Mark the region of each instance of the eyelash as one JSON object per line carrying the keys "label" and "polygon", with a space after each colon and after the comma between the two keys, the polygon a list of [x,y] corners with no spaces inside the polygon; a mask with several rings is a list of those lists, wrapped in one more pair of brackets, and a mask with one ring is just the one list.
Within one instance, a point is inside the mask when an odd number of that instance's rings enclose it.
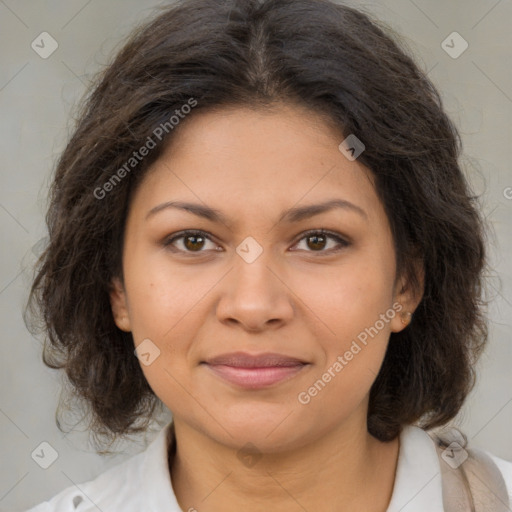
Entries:
{"label": "eyelash", "polygon": [[[169,249],[173,252],[178,252],[189,255],[201,254],[207,252],[203,250],[195,251],[189,251],[173,248],[172,245],[177,240],[186,238],[188,236],[200,236],[212,242],[213,236],[207,232],[199,230],[186,230],[172,235],[163,242],[164,247]],[[322,229],[317,229],[315,230],[310,230],[302,234],[298,241],[293,245],[296,245],[305,239],[313,235],[321,235],[334,240],[338,243],[340,247],[334,249],[313,251],[306,251],[306,252],[327,254],[327,255],[338,252],[352,244],[340,236],[340,235],[330,231]]]}

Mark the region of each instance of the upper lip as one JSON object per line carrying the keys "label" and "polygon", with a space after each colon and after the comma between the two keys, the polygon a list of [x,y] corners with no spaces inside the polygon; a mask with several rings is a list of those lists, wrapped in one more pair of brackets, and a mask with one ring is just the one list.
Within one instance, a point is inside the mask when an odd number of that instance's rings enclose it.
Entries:
{"label": "upper lip", "polygon": [[242,352],[235,352],[231,353],[225,353],[202,362],[212,365],[223,365],[235,367],[254,368],[284,366],[295,366],[301,364],[306,364],[306,362],[300,359],[282,354],[274,353],[249,354]]}

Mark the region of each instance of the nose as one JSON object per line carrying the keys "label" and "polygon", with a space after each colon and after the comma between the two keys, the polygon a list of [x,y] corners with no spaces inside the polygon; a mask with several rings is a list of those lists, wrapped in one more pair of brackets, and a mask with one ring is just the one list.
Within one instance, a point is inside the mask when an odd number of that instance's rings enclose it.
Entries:
{"label": "nose", "polygon": [[271,328],[276,329],[288,323],[293,317],[295,310],[293,303],[293,294],[283,275],[263,252],[252,264],[237,256],[234,262],[234,267],[222,282],[222,286],[220,290],[221,296],[217,304],[217,317],[222,323],[242,326],[246,331],[260,331]]}

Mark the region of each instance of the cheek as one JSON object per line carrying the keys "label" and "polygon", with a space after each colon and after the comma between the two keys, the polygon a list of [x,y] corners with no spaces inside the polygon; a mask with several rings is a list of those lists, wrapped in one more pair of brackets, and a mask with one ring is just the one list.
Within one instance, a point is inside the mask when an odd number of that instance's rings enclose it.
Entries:
{"label": "cheek", "polygon": [[151,364],[145,365],[141,358],[141,368],[148,383],[158,397],[172,410],[182,410],[190,406],[190,397],[186,391],[190,388],[190,361],[191,347],[201,324],[195,320],[195,314],[200,306],[201,299],[214,284],[214,276],[207,276],[200,282],[193,281],[189,272],[160,263],[154,262],[150,265],[144,264],[142,272],[132,272],[130,281],[126,283],[131,305],[130,317],[132,322],[132,332],[136,345],[147,339],[154,343],[153,349],[158,355]]}
{"label": "cheek", "polygon": [[154,336],[162,342],[173,337],[175,331],[180,328],[183,320],[188,315],[193,315],[193,309],[213,285],[215,276],[209,275],[204,275],[204,279],[198,280],[196,276],[197,270],[190,266],[171,266],[164,253],[159,253],[157,258],[145,256],[141,251],[136,251],[126,261],[126,285],[130,302],[130,317],[132,321],[132,329],[135,339]]}
{"label": "cheek", "polygon": [[384,286],[378,290],[374,283],[368,282],[369,287],[350,286],[347,278],[344,290],[332,294],[332,301],[322,311],[322,317],[333,333],[317,338],[317,348],[322,347],[323,356],[309,382],[301,391],[302,395],[296,396],[300,404],[306,403],[310,414],[325,414],[326,410],[332,411],[332,421],[347,417],[367,399],[370,389],[378,374],[386,353],[390,332],[390,321],[397,313],[389,304],[389,294]]}
{"label": "cheek", "polygon": [[[311,392],[323,397],[313,401],[334,407],[343,406],[347,411],[355,407],[365,398],[381,367],[385,354],[391,330],[391,321],[397,313],[392,305],[394,273],[393,259],[384,257],[377,258],[371,253],[358,252],[319,281],[315,287],[310,287],[307,297],[307,304],[318,316],[326,328],[322,330],[316,341],[324,354],[317,370],[311,380]],[[306,293],[305,287],[301,293]]]}
{"label": "cheek", "polygon": [[366,328],[374,325],[392,306],[394,276],[392,267],[385,258],[365,257],[365,254],[358,253],[346,259],[343,264],[326,272],[322,271],[313,276],[296,283],[299,296],[304,298],[304,302],[316,315],[325,327],[333,346],[342,347]]}

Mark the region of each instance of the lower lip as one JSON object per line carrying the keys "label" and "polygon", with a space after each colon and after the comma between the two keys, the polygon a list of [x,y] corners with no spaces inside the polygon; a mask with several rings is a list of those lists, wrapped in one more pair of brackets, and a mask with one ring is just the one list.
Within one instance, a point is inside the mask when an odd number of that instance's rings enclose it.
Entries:
{"label": "lower lip", "polygon": [[302,364],[286,367],[268,367],[252,368],[236,367],[224,365],[214,365],[206,364],[206,366],[218,376],[231,383],[246,389],[258,389],[267,387],[291,378],[300,372],[306,365]]}

